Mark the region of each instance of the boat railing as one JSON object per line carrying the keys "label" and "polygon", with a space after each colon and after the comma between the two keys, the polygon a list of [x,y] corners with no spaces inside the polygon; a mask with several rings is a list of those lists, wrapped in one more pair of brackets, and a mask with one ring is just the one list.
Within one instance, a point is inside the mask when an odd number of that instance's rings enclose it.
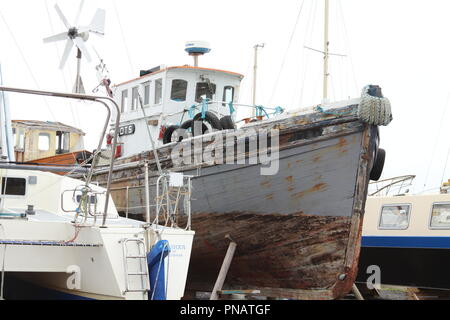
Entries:
{"label": "boat railing", "polygon": [[[183,186],[174,186],[170,184],[170,173],[168,172],[158,177],[156,183],[151,183],[135,186],[127,186],[112,188],[110,192],[125,193],[125,198],[121,205],[116,207],[118,211],[122,213],[127,219],[130,217],[130,212],[145,212],[145,220],[151,224],[168,226],[187,230],[191,230],[191,210],[192,180],[193,176],[183,176]],[[130,206],[132,195],[135,191],[150,195],[145,198],[145,204],[136,206]],[[182,216],[186,218],[186,226],[183,227],[175,222],[176,218]],[[155,196],[152,198],[150,189],[155,191]],[[182,208],[179,204],[183,204]]]}
{"label": "boat railing", "polygon": [[[115,151],[117,147],[117,140],[120,124],[120,117],[121,115],[119,106],[112,98],[106,97],[82,94],[66,93],[56,92],[50,91],[34,90],[1,86],[0,87],[0,92],[8,92],[32,95],[63,98],[77,100],[97,102],[106,108],[107,114],[106,119],[98,145],[97,150],[101,150],[103,142],[105,138],[110,125],[110,121],[112,116],[112,109],[115,108],[116,114],[114,134],[112,146]],[[106,190],[106,195],[105,204],[103,212],[103,216],[102,227],[106,227],[106,221],[108,214],[110,192],[114,162],[114,157],[111,157],[109,168]],[[93,164],[85,179],[85,186],[89,188],[97,161],[99,154],[98,152],[94,154]],[[17,169],[14,164],[9,164],[7,169]],[[35,169],[41,171],[46,171],[44,167],[35,167]]]}
{"label": "boat railing", "polygon": [[[179,227],[176,218],[180,216],[181,211],[184,211],[184,214],[187,218],[185,230],[191,230],[191,206],[192,184],[192,180],[193,176],[185,175],[183,173],[167,172],[159,176],[156,183],[156,216],[153,222],[154,224],[159,225],[159,220],[161,216],[164,220],[164,226],[175,227]],[[146,189],[146,194],[148,194],[148,186]],[[183,210],[180,208],[183,204]]]}
{"label": "boat railing", "polygon": [[[66,190],[62,192],[61,197],[61,207],[64,213],[75,213],[75,223],[80,216],[84,218],[83,223],[86,223],[88,218],[94,218],[93,225],[96,225],[97,217],[103,216],[103,212],[99,211],[98,204],[100,203],[99,199],[101,199],[106,196],[106,192],[102,192],[96,191],[89,187],[83,185],[71,190]],[[72,193],[70,198],[73,204],[77,204],[75,208],[71,209],[65,207],[67,197],[64,196],[68,193]]]}
{"label": "boat railing", "polygon": [[413,180],[417,177],[414,175],[404,175],[406,176],[401,176],[369,183],[369,196],[375,197],[392,196],[399,196],[407,193],[411,190],[405,188],[412,186]]}
{"label": "boat railing", "polygon": [[[236,121],[237,124],[243,122],[247,123],[253,120],[258,120],[269,119],[274,116],[282,114],[286,111],[280,107],[265,107],[261,105],[254,105],[231,102],[211,100],[205,98],[202,102],[194,104],[189,108],[180,111],[164,115],[164,118],[170,118],[178,115],[182,115],[179,125],[181,125],[184,121],[193,119],[199,113],[201,113],[204,120],[206,112],[210,112],[217,116],[219,119],[226,115],[236,116],[238,106],[254,110],[254,116],[241,119]],[[224,112],[224,107],[228,107],[228,112]]]}

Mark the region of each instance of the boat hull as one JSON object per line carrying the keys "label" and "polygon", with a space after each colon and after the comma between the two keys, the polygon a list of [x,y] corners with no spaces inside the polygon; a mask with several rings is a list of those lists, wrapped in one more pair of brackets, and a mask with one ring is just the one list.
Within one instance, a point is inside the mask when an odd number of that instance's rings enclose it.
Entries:
{"label": "boat hull", "polygon": [[[377,128],[363,123],[353,115],[337,116],[314,113],[261,125],[260,129],[280,129],[279,170],[275,175],[261,176],[261,164],[220,164],[206,166],[174,167],[170,159],[171,146],[158,150],[164,168],[193,176],[192,226],[196,233],[194,241],[187,288],[193,290],[212,290],[229,243],[224,236],[229,235],[238,245],[227,279],[226,288],[257,289],[265,296],[301,299],[332,299],[341,297],[348,293],[356,277],[362,218],[370,172],[378,142]],[[129,214],[143,214],[145,203],[143,184],[142,165],[126,166],[134,161],[152,160],[153,156],[151,152],[120,161],[113,177],[115,203]],[[97,180],[104,183],[105,173],[96,173]],[[355,109],[355,105],[340,111],[346,114]],[[155,197],[155,191],[151,188],[151,199]],[[155,181],[157,175],[151,176],[150,181]]]}
{"label": "boat hull", "polygon": [[380,278],[382,285],[388,285],[428,289],[445,290],[450,290],[450,277],[448,277],[448,267],[450,264],[450,237],[397,237],[363,237],[360,262],[357,282],[364,284],[368,281],[372,281],[373,269],[368,268],[372,266],[377,266],[381,272]]}

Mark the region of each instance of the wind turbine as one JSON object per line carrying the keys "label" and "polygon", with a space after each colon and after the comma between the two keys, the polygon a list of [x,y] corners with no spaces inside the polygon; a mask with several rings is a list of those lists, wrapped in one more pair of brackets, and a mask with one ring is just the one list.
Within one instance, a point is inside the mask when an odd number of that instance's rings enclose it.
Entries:
{"label": "wind turbine", "polygon": [[93,33],[102,36],[104,36],[106,12],[102,9],[97,9],[93,19],[89,26],[78,26],[79,20],[84,3],[84,0],[82,0],[74,23],[73,25],[70,24],[57,4],[55,4],[55,9],[61,20],[68,30],[68,31],[43,39],[44,43],[49,43],[67,40],[65,48],[59,68],[63,69],[74,46],[77,46],[77,75],[74,90],[75,93],[85,93],[80,73],[81,60],[83,55],[88,60],[86,61],[91,62],[91,57],[85,43],[89,39],[90,33]]}

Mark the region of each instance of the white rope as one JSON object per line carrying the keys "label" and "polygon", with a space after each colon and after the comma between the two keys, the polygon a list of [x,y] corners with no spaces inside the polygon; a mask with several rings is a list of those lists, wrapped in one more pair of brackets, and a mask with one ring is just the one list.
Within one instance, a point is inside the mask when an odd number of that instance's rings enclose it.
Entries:
{"label": "white rope", "polygon": [[358,117],[363,121],[370,124],[374,125],[378,125],[387,126],[393,119],[391,108],[391,104],[387,98],[383,98],[371,96],[369,93],[370,86],[366,86],[363,90],[361,100],[358,111]]}

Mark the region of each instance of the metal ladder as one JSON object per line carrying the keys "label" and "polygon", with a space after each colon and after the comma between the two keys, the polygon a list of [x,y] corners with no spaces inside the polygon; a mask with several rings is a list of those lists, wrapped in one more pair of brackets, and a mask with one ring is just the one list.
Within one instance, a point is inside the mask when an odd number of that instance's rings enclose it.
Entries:
{"label": "metal ladder", "polygon": [[[125,275],[125,289],[124,293],[137,292],[147,293],[150,289],[150,284],[148,266],[147,264],[146,247],[144,240],[136,238],[132,238],[130,239],[125,239],[121,240],[122,245],[123,249],[124,267]],[[138,253],[130,255],[130,246],[133,242],[136,246],[135,249]],[[133,266],[137,266],[137,270],[129,270],[129,261],[137,261],[137,263],[133,263]],[[132,281],[136,277],[140,277],[140,281]],[[133,288],[133,284],[136,286]],[[136,285],[137,282],[139,286]]]}

